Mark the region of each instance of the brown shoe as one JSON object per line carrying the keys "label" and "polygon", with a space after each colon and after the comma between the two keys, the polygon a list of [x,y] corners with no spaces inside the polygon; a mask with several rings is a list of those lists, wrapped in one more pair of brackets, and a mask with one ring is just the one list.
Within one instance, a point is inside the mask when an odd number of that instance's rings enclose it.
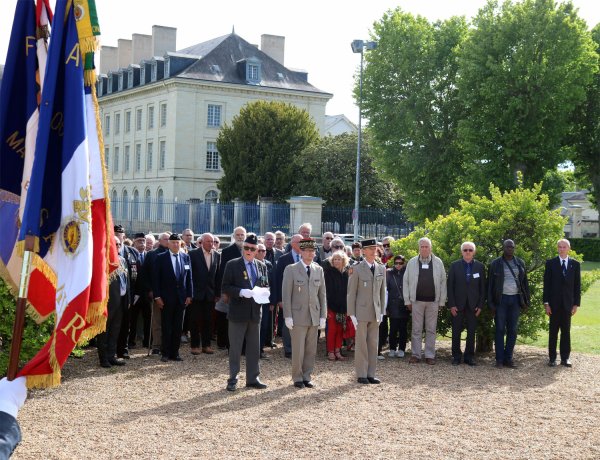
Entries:
{"label": "brown shoe", "polygon": [[420,362],[420,359],[415,356],[411,356],[411,358],[409,360],[409,364],[415,364]]}
{"label": "brown shoe", "polygon": [[214,354],[214,350],[210,347],[203,347],[202,350],[203,353],[208,354]]}
{"label": "brown shoe", "polygon": [[435,365],[435,359],[431,358],[426,358],[425,360],[426,364],[431,365]]}
{"label": "brown shoe", "polygon": [[192,348],[191,350],[191,354],[194,355],[200,355],[201,353],[201,352],[200,348]]}

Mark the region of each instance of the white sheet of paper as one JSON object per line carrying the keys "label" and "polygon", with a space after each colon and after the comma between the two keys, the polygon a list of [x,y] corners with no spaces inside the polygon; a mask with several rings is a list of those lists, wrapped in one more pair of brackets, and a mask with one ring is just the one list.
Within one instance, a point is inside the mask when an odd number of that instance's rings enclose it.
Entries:
{"label": "white sheet of paper", "polygon": [[479,278],[480,274],[479,276],[479,273],[475,273],[474,275],[473,273],[473,278]]}
{"label": "white sheet of paper", "polygon": [[422,269],[427,269],[429,268],[429,264],[422,264]]}
{"label": "white sheet of paper", "polygon": [[255,286],[252,290],[252,296],[256,303],[261,304],[268,304],[269,302],[270,292],[269,288]]}

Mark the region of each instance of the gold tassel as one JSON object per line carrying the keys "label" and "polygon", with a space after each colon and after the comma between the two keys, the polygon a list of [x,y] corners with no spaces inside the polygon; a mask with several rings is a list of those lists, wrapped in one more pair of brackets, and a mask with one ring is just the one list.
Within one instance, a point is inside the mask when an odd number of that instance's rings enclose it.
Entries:
{"label": "gold tassel", "polygon": [[[25,240],[22,240],[17,242],[16,247],[16,251],[18,255],[22,258],[24,257],[25,247]],[[34,245],[33,252],[35,253],[39,253],[40,248],[39,243],[39,237],[35,235],[34,240]]]}

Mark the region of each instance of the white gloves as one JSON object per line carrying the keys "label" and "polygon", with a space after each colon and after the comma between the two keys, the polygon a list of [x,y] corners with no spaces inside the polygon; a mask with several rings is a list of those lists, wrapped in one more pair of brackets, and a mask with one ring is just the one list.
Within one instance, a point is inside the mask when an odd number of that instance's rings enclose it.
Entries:
{"label": "white gloves", "polygon": [[252,298],[252,291],[248,289],[241,289],[239,295],[241,296],[239,297]]}
{"label": "white gloves", "polygon": [[326,327],[326,318],[320,318],[319,329],[324,330]]}
{"label": "white gloves", "polygon": [[19,377],[12,381],[8,381],[6,377],[0,380],[0,412],[4,412],[9,414],[16,418],[19,410],[23,405],[27,396],[26,379],[25,377]]}
{"label": "white gloves", "polygon": [[356,316],[352,315],[350,317],[353,324],[355,328],[355,330],[358,326],[358,322]]}
{"label": "white gloves", "polygon": [[285,324],[288,329],[291,330],[293,329],[293,318],[289,317],[290,318],[285,318]]}
{"label": "white gloves", "polygon": [[379,319],[378,322],[379,323],[381,323],[383,320],[384,316],[385,315],[381,314]]}

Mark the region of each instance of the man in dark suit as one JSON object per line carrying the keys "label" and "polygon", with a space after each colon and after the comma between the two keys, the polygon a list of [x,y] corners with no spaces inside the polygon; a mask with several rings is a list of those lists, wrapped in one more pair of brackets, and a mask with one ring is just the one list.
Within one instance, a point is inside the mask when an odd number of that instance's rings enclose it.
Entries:
{"label": "man in dark suit", "polygon": [[183,361],[179,354],[180,340],[182,329],[183,316],[186,307],[191,303],[193,295],[192,275],[189,255],[181,250],[181,237],[177,234],[171,234],[168,242],[169,250],[158,255],[155,262],[152,273],[154,300],[161,310],[162,334],[162,342],[163,354],[160,360],[164,362],[170,360]]}
{"label": "man in dark suit", "polygon": [[138,257],[136,263],[137,271],[137,277],[136,282],[131,285],[131,306],[129,310],[129,329],[128,348],[135,348],[138,329],[138,319],[141,312],[143,323],[143,347],[147,348],[149,344],[150,331],[151,307],[147,297],[144,292],[143,266],[147,254],[146,249],[146,235],[141,232],[134,235],[133,247],[138,251]]}
{"label": "man in dark suit", "polygon": [[452,326],[452,347],[453,365],[460,365],[462,354],[460,344],[462,332],[466,321],[467,334],[464,358],[464,363],[473,366],[477,365],[474,359],[475,339],[475,331],[477,323],[477,318],[481,313],[486,297],[485,269],[482,263],[474,259],[476,248],[474,242],[463,242],[461,248],[462,258],[452,263],[449,269],[447,285],[448,305],[451,314]]}
{"label": "man in dark suit", "polygon": [[[221,264],[216,283],[221,285],[222,280],[225,268],[229,261],[238,258],[242,256],[242,247],[246,236],[246,232],[245,228],[240,226],[235,228],[232,237],[232,241],[229,246],[222,250],[221,255]],[[223,309],[216,309],[216,325],[217,345],[220,349],[229,348],[228,335],[227,312],[228,296],[225,294],[221,300],[223,301],[217,303],[217,307],[223,306]]]}
{"label": "man in dark suit", "polygon": [[259,360],[260,348],[259,344],[261,312],[261,305],[255,301],[252,290],[256,287],[268,287],[268,283],[260,273],[266,274],[266,267],[263,262],[254,259],[258,245],[258,240],[255,234],[249,233],[244,240],[242,257],[231,260],[226,264],[222,282],[222,292],[229,297],[228,327],[230,347],[229,352],[229,369],[230,373],[226,389],[230,391],[235,391],[237,386],[241,355],[244,341],[246,342],[245,352],[246,358],[246,386],[258,389],[264,389],[268,386],[259,381]]}
{"label": "man in dark suit", "polygon": [[299,242],[304,238],[299,233],[292,236],[290,243],[290,251],[281,256],[277,262],[275,270],[275,299],[277,303],[278,311],[278,329],[280,332],[282,337],[284,348],[284,357],[291,359],[292,355],[292,348],[290,330],[284,326],[282,295],[282,288],[284,271],[287,266],[298,262],[301,259]]}
{"label": "man in dark suit", "polygon": [[265,256],[265,260],[269,261],[274,268],[277,261],[282,254],[283,256],[283,250],[278,249],[274,246],[275,242],[275,234],[271,232],[266,232],[264,235],[264,243],[266,251]]}
{"label": "man in dark suit", "polygon": [[559,329],[561,333],[560,348],[561,365],[568,367],[572,366],[569,358],[571,349],[570,336],[571,316],[575,315],[580,304],[581,296],[581,286],[580,263],[569,257],[570,243],[567,239],[562,239],[557,242],[558,256],[546,261],[544,276],[543,299],[546,313],[550,318],[548,351],[549,349],[549,367],[555,367],[557,354],[556,350]]}
{"label": "man in dark suit", "polygon": [[[211,319],[214,303],[220,298],[220,286],[216,282],[218,272],[220,268],[220,254],[213,249],[213,234],[206,233],[201,236],[201,248],[190,250],[189,254],[192,271],[194,297],[191,306],[187,309],[190,317],[191,351],[192,355],[198,355],[202,352],[209,354],[215,353],[211,347]],[[203,349],[200,350],[200,343]]]}

